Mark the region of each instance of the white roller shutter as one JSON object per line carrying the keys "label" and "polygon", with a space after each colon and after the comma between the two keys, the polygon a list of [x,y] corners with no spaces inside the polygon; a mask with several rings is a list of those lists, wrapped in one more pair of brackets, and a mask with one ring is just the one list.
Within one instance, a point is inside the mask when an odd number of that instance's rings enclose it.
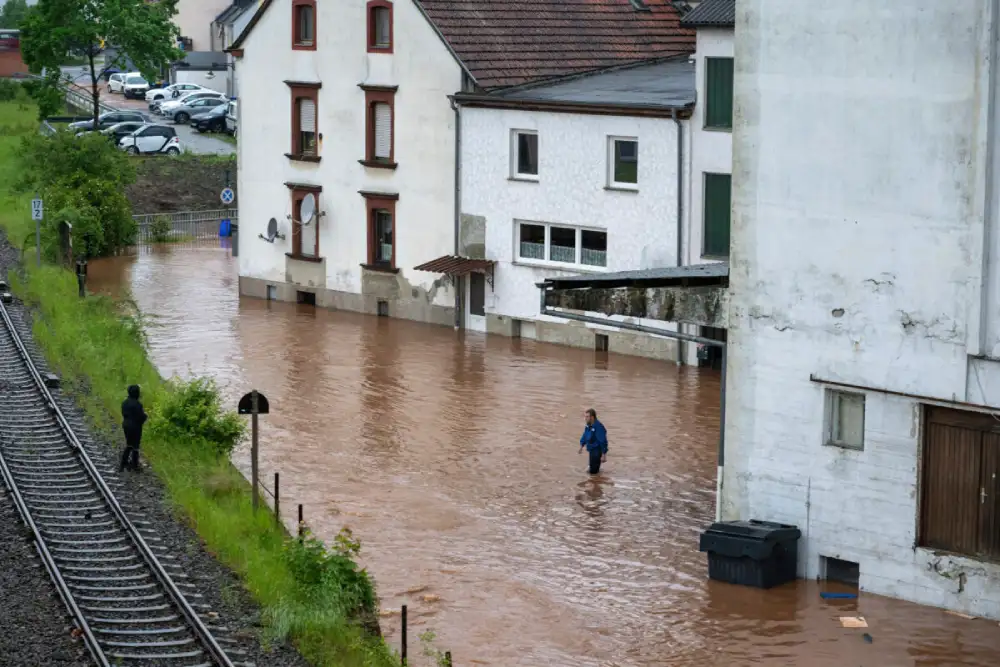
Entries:
{"label": "white roller shutter", "polygon": [[316,246],[319,218],[316,216],[306,225],[301,226],[301,255],[313,258],[316,254]]}
{"label": "white roller shutter", "polygon": [[316,133],[316,108],[313,100],[306,98],[299,98],[300,132]]}
{"label": "white roller shutter", "polygon": [[392,115],[390,106],[385,103],[376,103],[374,111],[375,119],[375,155],[376,159],[390,159],[391,155],[392,139]]}

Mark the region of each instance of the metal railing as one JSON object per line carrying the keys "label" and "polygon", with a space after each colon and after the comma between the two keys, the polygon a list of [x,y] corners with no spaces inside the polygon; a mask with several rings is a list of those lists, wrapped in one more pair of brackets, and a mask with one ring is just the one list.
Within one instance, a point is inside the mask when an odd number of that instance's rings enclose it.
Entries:
{"label": "metal railing", "polygon": [[238,209],[232,208],[210,210],[134,215],[133,218],[137,224],[136,244],[163,243],[215,239],[219,238],[221,222],[228,219],[233,224],[238,224]]}

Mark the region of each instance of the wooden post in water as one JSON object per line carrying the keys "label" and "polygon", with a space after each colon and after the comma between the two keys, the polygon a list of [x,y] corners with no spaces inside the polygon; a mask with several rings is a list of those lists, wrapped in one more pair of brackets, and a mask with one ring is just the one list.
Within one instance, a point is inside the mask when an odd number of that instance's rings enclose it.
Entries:
{"label": "wooden post in water", "polygon": [[252,397],[251,428],[252,426],[252,447],[251,451],[252,467],[252,508],[255,513],[259,507],[258,488],[259,479],[258,456],[259,452],[258,431],[258,422],[259,400],[258,392],[254,389],[251,393]]}
{"label": "wooden post in water", "polygon": [[402,667],[406,667],[407,663],[407,605],[402,605],[401,614],[401,627],[402,631],[401,638],[401,661]]}
{"label": "wooden post in water", "polygon": [[449,651],[445,653],[445,665],[448,667],[453,667],[451,652]]}
{"label": "wooden post in water", "polygon": [[274,508],[275,518],[278,523],[281,524],[280,505],[280,483],[279,472],[274,472]]}

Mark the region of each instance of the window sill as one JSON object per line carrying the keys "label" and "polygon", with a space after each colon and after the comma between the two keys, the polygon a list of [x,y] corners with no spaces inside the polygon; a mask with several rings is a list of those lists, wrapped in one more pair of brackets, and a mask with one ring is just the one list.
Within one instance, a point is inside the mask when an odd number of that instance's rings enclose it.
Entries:
{"label": "window sill", "polygon": [[379,45],[373,44],[368,44],[367,49],[368,53],[384,54],[391,55],[393,52],[393,48],[392,44]]}
{"label": "window sill", "polygon": [[507,178],[508,181],[516,182],[539,183],[540,179],[536,176],[524,175],[518,175]]}
{"label": "window sill", "polygon": [[320,257],[307,256],[299,254],[289,253],[285,253],[287,257],[294,260],[307,262],[314,263],[320,263],[324,261],[324,258]]}
{"label": "window sill", "polygon": [[623,184],[614,184],[603,187],[607,191],[614,191],[621,192],[638,193],[639,189],[637,185]]}
{"label": "window sill", "polygon": [[845,443],[829,440],[824,443],[824,446],[850,451],[860,452],[864,452],[864,446],[863,444],[859,446]]}
{"label": "window sill", "polygon": [[361,164],[366,167],[381,169],[394,170],[398,167],[398,163],[390,161],[372,160],[363,159],[358,161]]}
{"label": "window sill", "polygon": [[732,127],[716,126],[710,126],[706,125],[701,128],[705,131],[709,132],[732,133]]}
{"label": "window sill", "polygon": [[729,255],[724,255],[702,254],[700,259],[704,260],[725,262],[729,262]]}
{"label": "window sill", "polygon": [[375,265],[363,263],[360,266],[364,269],[370,271],[382,273],[393,274],[398,274],[400,269],[384,265]]}
{"label": "window sill", "polygon": [[308,43],[304,42],[298,43],[293,42],[292,49],[297,50],[315,51],[316,47],[315,43],[310,42]]}
{"label": "window sill", "polygon": [[285,157],[293,161],[305,162],[314,163],[318,163],[322,160],[320,156],[315,156],[296,154],[286,153]]}
{"label": "window sill", "polygon": [[542,260],[535,260],[529,259],[517,258],[512,261],[513,265],[542,269],[546,269],[558,271],[570,271],[584,273],[591,273],[595,274],[606,273],[609,269],[603,267],[588,265],[553,262]]}

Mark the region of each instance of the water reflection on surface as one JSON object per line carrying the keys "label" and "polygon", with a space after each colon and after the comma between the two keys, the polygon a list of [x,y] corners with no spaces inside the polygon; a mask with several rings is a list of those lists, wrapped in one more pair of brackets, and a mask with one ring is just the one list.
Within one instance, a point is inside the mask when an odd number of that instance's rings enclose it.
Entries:
{"label": "water reflection on surface", "polygon": [[[236,264],[223,247],[177,247],[91,263],[90,288],[116,292],[127,287],[153,324],[150,335],[153,358],[164,374],[208,374],[220,380],[231,402],[254,386],[270,398],[272,414],[262,419],[262,480],[280,470],[284,508],[303,502],[308,524],[326,540],[347,524],[362,541],[364,562],[378,579],[387,637],[398,642],[398,617],[389,614],[405,602],[410,608],[410,656],[421,652],[415,636],[433,629],[440,647],[453,651],[456,664],[646,667],[665,665],[841,665],[892,666],[997,665],[1000,645],[998,625],[867,594],[859,600],[821,601],[818,583],[804,581],[767,592],[707,582],[705,557],[697,551],[698,532],[713,519],[719,376],[652,361],[459,332],[446,328],[236,297]],[[610,463],[592,480],[577,449],[583,410],[593,405],[610,431]],[[867,617],[872,643],[862,640],[863,630],[842,629],[836,617],[861,614]],[[248,450],[236,452],[236,465],[249,472]],[[418,654],[411,665],[432,664]]]}

